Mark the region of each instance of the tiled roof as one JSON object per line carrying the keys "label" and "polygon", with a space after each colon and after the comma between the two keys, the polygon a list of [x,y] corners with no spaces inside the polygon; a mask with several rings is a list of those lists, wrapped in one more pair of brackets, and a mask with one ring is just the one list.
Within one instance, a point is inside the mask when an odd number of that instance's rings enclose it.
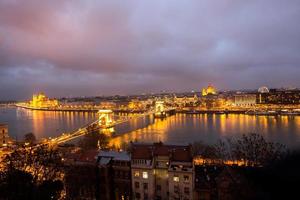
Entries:
{"label": "tiled roof", "polygon": [[133,145],[132,150],[132,159],[152,159],[152,147],[149,145]]}
{"label": "tiled roof", "polygon": [[164,144],[160,142],[160,143],[149,144],[133,143],[132,146],[132,159],[152,159],[154,155],[155,156],[168,156],[172,161],[187,162],[192,162],[191,146],[169,145],[164,145]]}
{"label": "tiled roof", "polygon": [[100,151],[98,155],[98,157],[103,157],[112,158],[113,160],[126,161],[130,161],[130,157],[128,153],[125,151],[120,152],[114,151]]}
{"label": "tiled roof", "polygon": [[99,152],[98,150],[88,150],[90,151],[86,151],[79,155],[78,156],[76,159],[77,161],[88,162],[95,162],[96,164],[96,157]]}
{"label": "tiled roof", "polygon": [[171,160],[174,161],[188,162],[192,162],[193,158],[192,157],[191,148],[188,146],[184,147],[180,147],[174,148],[172,150],[172,155]]}

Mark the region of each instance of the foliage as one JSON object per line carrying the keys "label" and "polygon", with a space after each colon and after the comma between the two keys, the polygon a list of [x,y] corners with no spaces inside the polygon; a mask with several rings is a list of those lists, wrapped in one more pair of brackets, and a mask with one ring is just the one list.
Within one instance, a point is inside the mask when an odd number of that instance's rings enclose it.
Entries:
{"label": "foliage", "polygon": [[19,170],[14,169],[2,173],[0,179],[0,199],[16,200],[23,199],[32,199],[37,200],[44,199],[42,200],[53,199],[60,199],[60,194],[63,189],[63,185],[62,181],[56,180],[54,181],[50,180],[44,181],[40,184],[37,184],[34,180],[33,176],[30,173]]}
{"label": "foliage", "polygon": [[34,134],[32,133],[27,133],[24,137],[24,139],[25,143],[34,144],[36,142],[36,138]]}
{"label": "foliage", "polygon": [[259,134],[252,133],[247,135],[242,135],[242,137],[237,139],[232,139],[220,140],[216,145],[212,146],[206,145],[200,142],[195,142],[193,145],[193,149],[194,155],[199,155],[205,159],[212,159],[222,161],[233,160],[238,161],[242,161],[248,166],[264,166],[279,160],[283,159],[287,152],[287,148],[283,145],[278,143],[268,142],[265,140],[263,136]]}
{"label": "foliage", "polygon": [[41,146],[33,148],[26,147],[24,148],[19,148],[10,154],[5,157],[4,163],[6,170],[13,170],[15,169],[30,173],[33,177],[34,181],[49,180],[55,180],[61,178],[62,174],[61,170],[62,164],[61,157],[58,151],[54,149]]}
{"label": "foliage", "polygon": [[275,161],[280,160],[284,156],[287,151],[286,147],[283,145],[278,143],[268,142],[265,140],[263,136],[259,134],[252,133],[247,135],[242,135],[242,137],[235,140],[229,139],[225,141],[220,141],[216,146],[218,150],[217,151],[221,159],[226,160],[237,160],[242,161],[248,166],[259,166],[266,165]]}
{"label": "foliage", "polygon": [[84,150],[88,150],[100,148],[103,149],[107,148],[109,143],[108,136],[105,135],[105,134],[95,131],[87,134],[79,141],[78,145]]}
{"label": "foliage", "polygon": [[63,189],[63,185],[62,181],[63,177],[61,158],[57,150],[41,146],[33,148],[33,147],[20,148],[5,157],[0,165],[4,165],[4,169],[1,173],[0,180],[0,199],[58,199]]}
{"label": "foliage", "polygon": [[238,160],[243,160],[248,164],[246,165],[255,166],[265,165],[281,159],[285,154],[287,150],[285,146],[279,143],[267,142],[262,135],[253,133],[252,133],[248,135],[243,135],[242,138],[241,138],[230,144],[234,158]]}

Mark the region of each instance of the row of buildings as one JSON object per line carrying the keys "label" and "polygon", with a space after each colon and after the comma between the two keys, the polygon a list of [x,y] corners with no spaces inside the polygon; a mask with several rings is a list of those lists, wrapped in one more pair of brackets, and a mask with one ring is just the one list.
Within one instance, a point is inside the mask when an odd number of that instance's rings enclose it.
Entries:
{"label": "row of buildings", "polygon": [[262,87],[255,91],[245,91],[241,92],[237,91],[217,92],[217,89],[211,85],[202,89],[201,93],[196,92],[179,94],[167,94],[160,96],[146,96],[125,99],[101,100],[100,102],[94,101],[85,102],[87,101],[63,102],[59,103],[58,100],[48,98],[42,93],[33,96],[32,100],[28,104],[29,107],[43,109],[43,108],[70,109],[78,109],[82,108],[87,109],[108,109],[120,111],[124,110],[131,111],[140,111],[140,112],[149,110],[155,103],[155,101],[164,101],[165,104],[169,106],[174,107],[179,110],[186,108],[196,108],[200,110],[212,108],[219,109],[245,108],[262,105],[296,105],[300,104],[300,90],[296,89],[269,89],[266,87]]}
{"label": "row of buildings", "polygon": [[[236,193],[228,191],[233,190],[232,185],[238,188],[241,184],[236,181],[242,180],[238,176],[226,167],[222,166],[216,166],[194,165],[191,146],[167,145],[160,143],[149,144],[133,143],[130,148],[130,152],[102,151],[98,152],[94,151],[87,152],[75,158],[70,159],[66,159],[67,172],[65,177],[66,181],[66,195],[71,199],[94,199],[109,200],[113,199],[128,200],[134,199],[157,200],[194,200],[227,199]],[[71,184],[75,182],[80,184]]]}

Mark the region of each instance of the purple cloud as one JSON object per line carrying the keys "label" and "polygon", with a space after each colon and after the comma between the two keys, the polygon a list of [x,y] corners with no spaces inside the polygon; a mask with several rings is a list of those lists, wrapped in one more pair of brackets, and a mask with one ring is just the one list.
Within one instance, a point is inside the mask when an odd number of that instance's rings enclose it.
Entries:
{"label": "purple cloud", "polygon": [[256,88],[264,84],[271,87],[290,86],[299,87],[300,61],[299,53],[300,45],[300,28],[298,20],[300,16],[300,2],[296,0],[285,1],[281,0],[249,1],[230,0],[216,1],[212,0],[172,1],[136,1],[106,0],[102,1],[86,0],[71,1],[67,0],[47,0],[43,1],[33,0],[0,0],[0,99],[18,98],[16,99],[28,98],[32,92],[42,90],[54,96],[114,94],[119,93],[125,94],[151,91],[170,90],[178,91],[189,90],[199,90],[210,82],[223,89]]}

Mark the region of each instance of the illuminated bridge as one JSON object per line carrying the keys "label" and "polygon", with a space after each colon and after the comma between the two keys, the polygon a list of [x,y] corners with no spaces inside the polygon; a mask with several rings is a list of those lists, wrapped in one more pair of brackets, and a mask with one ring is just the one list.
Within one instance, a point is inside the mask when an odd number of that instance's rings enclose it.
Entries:
{"label": "illuminated bridge", "polygon": [[68,133],[64,133],[61,135],[55,138],[50,138],[41,142],[41,143],[37,144],[37,146],[45,145],[49,145],[49,146],[61,144],[66,142],[77,138],[87,134],[92,130],[96,128],[100,130],[101,129],[108,129],[116,126],[116,125],[124,123],[129,121],[135,119],[147,116],[152,115],[157,118],[162,118],[166,117],[175,113],[175,109],[174,108],[165,106],[164,102],[162,101],[156,101],[154,108],[151,109],[147,112],[140,114],[136,114],[133,116],[123,116],[115,115],[113,111],[111,110],[99,110],[98,113],[98,118],[97,120],[82,127],[75,131]]}

